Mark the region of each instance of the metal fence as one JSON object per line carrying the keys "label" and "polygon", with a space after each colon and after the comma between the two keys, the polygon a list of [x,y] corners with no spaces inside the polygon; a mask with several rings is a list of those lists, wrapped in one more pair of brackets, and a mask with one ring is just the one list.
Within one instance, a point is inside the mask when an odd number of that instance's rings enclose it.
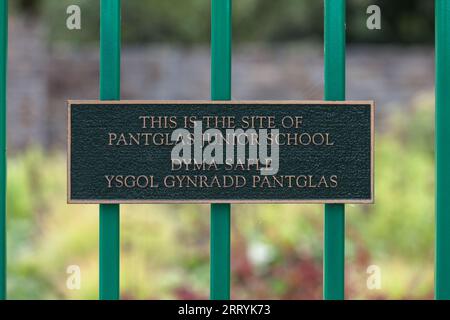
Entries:
{"label": "metal fence", "polygon": [[[435,273],[435,295],[437,299],[450,299],[450,121],[450,0],[435,0],[436,32],[436,250]],[[232,0],[211,0],[211,100],[231,100]],[[100,100],[120,100],[121,0],[101,0],[100,65]],[[345,0],[325,0],[325,33],[324,37],[325,61],[325,100],[345,100]],[[345,241],[345,206],[340,204],[326,204],[324,208],[324,274],[323,293],[324,299],[344,299]],[[99,235],[99,295],[100,299],[120,299],[120,205],[100,205],[99,212],[100,226]],[[8,15],[8,0],[0,0],[0,188],[0,299],[6,299],[6,104],[6,94]],[[231,208],[230,204],[211,204],[210,273],[210,299],[230,299],[230,230]]]}

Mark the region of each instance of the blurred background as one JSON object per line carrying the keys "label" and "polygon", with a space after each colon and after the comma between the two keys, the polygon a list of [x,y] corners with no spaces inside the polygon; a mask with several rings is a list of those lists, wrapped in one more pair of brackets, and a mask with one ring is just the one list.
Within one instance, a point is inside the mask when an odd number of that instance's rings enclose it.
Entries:
{"label": "blurred background", "polygon": [[[99,0],[11,0],[8,96],[8,293],[9,299],[96,299],[98,288],[98,205],[66,205],[66,99],[98,99],[99,40]],[[347,99],[372,99],[376,101],[376,205],[348,205],[346,218],[346,295],[348,299],[412,299],[433,297],[434,221],[434,1],[412,0],[347,0]],[[233,2],[233,99],[323,99],[323,0],[238,0]],[[210,0],[123,0],[122,99],[209,99],[209,74]],[[318,299],[322,298],[323,205],[232,205],[232,299]],[[121,292],[124,299],[208,298],[209,290],[209,205],[123,205],[121,219]],[[81,30],[68,30],[66,8],[73,3],[81,7]],[[381,30],[368,30],[366,8],[372,4],[381,7]],[[67,289],[67,268],[72,265],[80,266],[82,287],[78,290]],[[381,289],[369,289],[367,268],[372,265],[379,266],[381,273]]]}

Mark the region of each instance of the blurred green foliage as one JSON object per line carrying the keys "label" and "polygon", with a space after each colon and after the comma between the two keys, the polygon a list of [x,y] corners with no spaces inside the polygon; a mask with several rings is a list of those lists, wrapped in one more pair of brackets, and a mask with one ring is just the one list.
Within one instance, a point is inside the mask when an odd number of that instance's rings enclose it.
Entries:
{"label": "blurred green foliage", "polygon": [[[210,0],[123,0],[122,4],[123,26],[123,40],[128,43],[170,42],[175,43],[209,43]],[[268,42],[306,40],[321,41],[323,32],[323,0],[234,0],[233,5],[233,36],[235,42]],[[434,1],[414,0],[347,0],[347,37],[350,42],[431,43],[434,39]],[[12,2],[15,9],[21,12],[27,12],[31,15],[41,14],[48,25],[52,41],[68,41],[93,42],[98,40],[99,32],[99,0],[21,0]],[[82,11],[82,31],[68,31],[65,25],[67,5],[78,4]],[[382,30],[367,30],[366,25],[367,16],[366,11],[368,6],[375,4],[380,6],[382,15]]]}
{"label": "blurred green foliage", "polygon": [[[433,99],[431,95],[416,98],[406,113],[396,114],[389,120],[389,126],[377,134],[376,141],[375,165],[376,179],[375,205],[347,205],[346,283],[347,297],[351,299],[370,298],[431,298],[433,289],[434,198]],[[60,153],[46,154],[38,150],[30,150],[9,159],[8,176],[8,289],[10,299],[84,298],[93,299],[97,298],[98,282],[98,205],[66,205],[66,156]],[[235,205],[233,209],[232,232],[232,298],[321,299],[323,226],[322,205]],[[123,298],[207,298],[209,285],[209,205],[123,205],[122,209],[121,240],[121,285]],[[377,264],[382,270],[382,288],[378,290],[367,290],[367,266]],[[78,265],[81,269],[81,289],[72,291],[66,288],[67,276],[66,270],[69,265]]]}

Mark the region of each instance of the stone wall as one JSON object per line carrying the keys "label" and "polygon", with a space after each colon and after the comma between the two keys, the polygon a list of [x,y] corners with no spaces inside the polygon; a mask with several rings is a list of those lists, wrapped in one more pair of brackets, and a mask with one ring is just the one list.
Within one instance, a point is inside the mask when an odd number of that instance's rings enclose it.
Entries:
{"label": "stone wall", "polygon": [[[49,148],[66,148],[66,99],[98,99],[98,51],[97,47],[69,48],[61,46],[50,48],[47,44],[44,29],[31,22],[26,23],[11,19],[9,83],[8,94],[8,139],[10,151],[20,150],[29,145],[36,144]],[[363,47],[348,47],[347,64],[347,99],[374,99],[377,104],[377,126],[382,128],[385,116],[395,109],[402,108],[407,112],[406,105],[420,92],[432,92],[434,85],[434,61],[432,48]],[[286,44],[274,46],[247,45],[235,49],[233,57],[233,99],[323,99],[323,52],[320,46]],[[122,54],[122,99],[208,99],[210,63],[209,47],[173,47],[166,45],[153,45],[146,47],[124,47]]]}
{"label": "stone wall", "polygon": [[9,149],[20,149],[34,143],[38,143],[47,146],[49,141],[47,139],[48,114],[50,111],[48,92],[48,66],[50,58],[46,49],[45,33],[42,27],[33,20],[29,20],[17,19],[11,16],[9,26],[9,51],[7,105],[8,145]]}

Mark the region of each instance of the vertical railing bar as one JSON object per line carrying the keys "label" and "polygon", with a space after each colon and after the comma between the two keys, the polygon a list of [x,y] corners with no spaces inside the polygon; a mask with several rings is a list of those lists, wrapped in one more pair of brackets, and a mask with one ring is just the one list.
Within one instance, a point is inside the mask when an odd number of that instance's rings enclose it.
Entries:
{"label": "vertical railing bar", "polygon": [[[345,0],[325,0],[324,33],[324,73],[325,87],[324,92],[325,100],[345,100]],[[345,295],[345,208],[344,204],[326,204],[324,215],[324,241],[323,282],[323,295],[324,299],[334,299],[332,300],[344,299]]]}
{"label": "vertical railing bar", "polygon": [[450,2],[447,0],[435,0],[435,33],[436,93],[435,127],[436,177],[436,189],[435,193],[436,209],[436,214],[435,221],[436,231],[435,278],[435,299],[450,299],[450,190]]}
{"label": "vertical railing bar", "polygon": [[[231,42],[232,34],[231,30],[232,8],[232,0],[211,0],[211,100],[231,100]],[[210,298],[216,300],[225,300],[230,299],[230,223],[231,219],[230,214],[231,208],[230,204],[211,204],[211,233],[210,240],[211,244],[210,273]]]}
{"label": "vertical railing bar", "polygon": [[[100,100],[120,100],[120,61],[121,39],[121,0],[101,0],[100,37]],[[103,300],[116,300],[120,298],[120,210],[119,205],[113,204],[100,205],[99,212],[99,298]]]}
{"label": "vertical railing bar", "polygon": [[6,170],[7,162],[7,132],[6,128],[7,108],[7,79],[8,39],[8,0],[0,0],[0,189],[1,187],[0,194],[0,299],[5,300],[7,295],[6,288],[7,281],[6,276],[7,260],[6,253],[6,200],[7,174]]}

